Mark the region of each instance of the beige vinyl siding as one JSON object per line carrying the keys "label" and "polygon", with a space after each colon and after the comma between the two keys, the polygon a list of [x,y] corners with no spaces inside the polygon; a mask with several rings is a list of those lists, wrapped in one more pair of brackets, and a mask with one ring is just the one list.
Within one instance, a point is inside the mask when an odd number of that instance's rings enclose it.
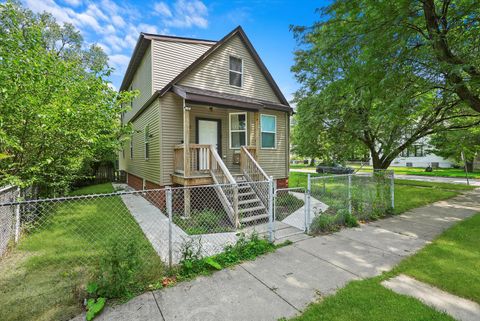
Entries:
{"label": "beige vinyl siding", "polygon": [[166,93],[160,100],[160,114],[162,143],[161,148],[161,161],[162,171],[161,185],[166,185],[171,184],[171,176],[174,172],[174,146],[182,143],[183,137],[183,103],[182,99],[172,93]]}
{"label": "beige vinyl siding", "polygon": [[[161,140],[160,123],[160,105],[158,99],[157,99],[137,118],[132,123],[133,131],[133,159],[130,159],[130,140],[125,141],[124,145],[125,153],[125,157],[123,160],[120,150],[120,163],[121,168],[132,174],[158,184],[160,184],[161,171],[160,164],[160,144]],[[144,129],[147,124],[149,127],[149,131],[151,136],[149,140],[149,158],[147,161],[145,158]]]}
{"label": "beige vinyl siding", "polygon": [[[258,113],[261,114],[275,115],[277,119],[276,149],[259,149],[258,161],[261,167],[265,170],[267,174],[273,176],[275,179],[288,177],[288,160],[287,151],[288,143],[287,120],[289,116],[288,113],[270,110],[265,110]],[[238,153],[240,150],[230,149],[229,142],[229,114],[242,112],[241,110],[216,107],[211,107],[202,105],[188,104],[191,108],[190,115],[190,142],[195,143],[197,138],[196,135],[196,118],[217,120],[221,120],[221,136],[222,152],[221,156],[227,167],[231,169],[236,167],[233,163],[234,153]],[[251,145],[255,140],[256,129],[255,126],[255,112],[247,112],[247,145]],[[180,128],[183,120],[183,117],[180,123]]]}
{"label": "beige vinyl siding", "polygon": [[[289,143],[288,130],[288,120],[289,114],[284,112],[270,110],[266,110],[259,113],[261,114],[276,115],[276,149],[259,149],[258,161],[260,165],[265,171],[269,175],[273,176],[275,179],[288,177],[288,149]],[[261,143],[259,140],[259,147]]]}
{"label": "beige vinyl siding", "polygon": [[128,122],[153,94],[152,89],[152,55],[151,46],[149,46],[145,53],[143,58],[137,70],[136,71],[131,83],[128,88],[133,87],[133,90],[139,90],[140,92],[138,96],[133,100],[133,105],[130,111],[126,112],[124,120]]}
{"label": "beige vinyl siding", "polygon": [[[239,36],[235,36],[219,48],[203,62],[199,65],[178,84],[226,93],[275,102],[280,102],[268,82],[243,43]],[[230,55],[243,59],[243,86],[240,88],[229,85],[229,59]]]}
{"label": "beige vinyl siding", "polygon": [[212,46],[204,44],[187,43],[156,40],[152,40],[153,52],[153,90],[160,90],[172,80],[181,72],[191,64]]}

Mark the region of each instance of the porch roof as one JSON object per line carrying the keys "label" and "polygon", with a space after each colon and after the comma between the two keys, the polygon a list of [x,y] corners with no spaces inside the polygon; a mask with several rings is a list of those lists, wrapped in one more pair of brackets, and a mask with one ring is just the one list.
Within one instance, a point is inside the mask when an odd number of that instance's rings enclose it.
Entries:
{"label": "porch roof", "polygon": [[173,85],[171,89],[174,93],[183,98],[188,102],[203,103],[220,107],[245,109],[246,110],[259,111],[263,109],[272,109],[292,113],[293,109],[287,105],[251,98],[243,96],[217,92],[198,88],[180,85]]}

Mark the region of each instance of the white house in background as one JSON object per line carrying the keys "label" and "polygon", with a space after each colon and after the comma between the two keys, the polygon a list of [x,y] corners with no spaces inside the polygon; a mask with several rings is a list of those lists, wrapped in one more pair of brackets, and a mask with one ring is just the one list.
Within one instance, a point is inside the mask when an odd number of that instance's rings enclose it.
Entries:
{"label": "white house in background", "polygon": [[[407,167],[420,167],[425,168],[430,165],[434,168],[449,168],[453,166],[453,163],[449,160],[442,157],[434,154],[428,151],[432,148],[428,143],[429,139],[425,138],[419,141],[418,141],[409,148],[405,150],[396,158],[392,162],[390,166]],[[372,160],[370,160],[370,165],[372,165]]]}

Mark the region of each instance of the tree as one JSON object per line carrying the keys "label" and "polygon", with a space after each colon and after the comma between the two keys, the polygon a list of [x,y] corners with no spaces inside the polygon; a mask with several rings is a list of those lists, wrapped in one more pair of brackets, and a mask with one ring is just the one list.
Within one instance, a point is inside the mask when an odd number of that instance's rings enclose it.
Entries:
{"label": "tree", "polygon": [[0,6],[0,153],[8,156],[0,161],[0,184],[11,183],[23,186],[34,184],[62,190],[80,175],[80,170],[86,163],[107,152],[113,153],[118,147],[118,138],[123,130],[118,118],[123,109],[121,104],[132,98],[132,93],[119,94],[112,89],[107,79],[111,71],[107,64],[107,57],[100,48],[95,45],[85,48],[80,34],[72,25],[66,24],[59,26],[49,13],[35,14],[15,2],[8,1]]}
{"label": "tree", "polygon": [[[480,114],[473,112],[470,102],[457,93],[457,85],[451,83],[448,74],[452,69],[435,59],[433,41],[421,37],[417,28],[421,21],[423,9],[420,2],[404,1],[380,2],[363,0],[359,1],[347,0],[335,2],[321,11],[323,20],[310,27],[294,27],[293,31],[300,47],[295,53],[295,64],[292,69],[301,86],[295,97],[298,107],[298,127],[303,129],[307,120],[311,128],[317,128],[316,135],[332,137],[339,143],[333,145],[333,149],[347,149],[340,143],[363,144],[370,152],[375,169],[386,169],[395,157],[405,149],[421,138],[435,133],[478,125]],[[455,36],[454,46],[467,45],[470,39],[476,43],[474,27],[470,27],[468,36],[461,37],[458,33],[449,30],[449,36]],[[472,94],[478,92],[477,81],[464,77],[463,81]],[[450,20],[458,25],[459,14]],[[476,15],[475,9],[461,11]],[[479,57],[472,54],[472,60],[478,62]]]}
{"label": "tree", "polygon": [[463,166],[463,161],[461,155],[463,153],[468,170],[473,172],[473,164],[475,159],[480,152],[480,127],[472,128],[466,130],[462,130],[438,133],[431,138],[429,144],[433,146],[433,151],[434,153],[443,157],[451,159]]}

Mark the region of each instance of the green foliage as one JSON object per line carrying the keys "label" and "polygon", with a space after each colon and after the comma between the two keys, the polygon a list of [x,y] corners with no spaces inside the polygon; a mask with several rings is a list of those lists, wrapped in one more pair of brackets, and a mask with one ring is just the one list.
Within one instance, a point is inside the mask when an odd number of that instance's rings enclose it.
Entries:
{"label": "green foliage", "polygon": [[223,211],[208,209],[204,209],[200,211],[195,210],[191,212],[189,217],[183,217],[179,215],[175,214],[173,217],[174,223],[183,229],[187,233],[191,235],[226,232],[235,231],[226,213]]}
{"label": "green foliage", "polygon": [[287,192],[278,192],[275,201],[275,214],[276,220],[282,220],[299,209],[304,206],[304,200],[300,199],[293,195]]}
{"label": "green foliage", "polygon": [[138,281],[138,276],[142,268],[143,263],[139,255],[139,246],[133,239],[125,244],[115,240],[107,246],[105,255],[101,259],[99,269],[100,273],[98,277],[98,294],[110,298],[126,298],[130,297],[135,293],[141,290],[142,286]]}
{"label": "green foliage", "polygon": [[63,193],[71,182],[83,175],[82,170],[90,162],[102,160],[110,160],[118,147],[118,137],[128,128],[122,128],[118,119],[120,114],[124,109],[121,104],[133,98],[133,93],[117,93],[106,79],[112,71],[107,64],[107,57],[97,45],[86,46],[79,32],[70,24],[59,25],[51,15],[46,13],[36,14],[24,8],[18,2],[8,1],[0,4],[0,111],[0,154],[10,156],[0,161],[0,185],[10,183],[25,186],[35,184],[57,193]]}
{"label": "green foliage", "polygon": [[358,222],[356,217],[347,211],[344,216],[345,225],[348,227],[355,227],[359,226]]}
{"label": "green foliage", "polygon": [[[462,130],[439,133],[433,136],[429,143],[434,147],[432,152],[445,158],[453,159],[458,165],[464,166],[464,161],[473,165],[474,158],[479,154],[480,148],[480,126],[478,126],[473,128]],[[464,155],[464,160],[461,157],[462,151]],[[470,172],[473,168],[469,168]]]}
{"label": "green foliage", "polygon": [[227,245],[222,253],[210,257],[202,258],[200,242],[193,240],[187,240],[182,246],[182,259],[180,263],[179,279],[188,279],[199,275],[208,274],[213,271],[237,264],[243,261],[252,260],[259,256],[274,250],[275,246],[266,240],[261,238],[257,234],[253,234],[248,238],[241,234],[235,244],[231,245]]}
{"label": "green foliage", "polygon": [[87,304],[86,309],[87,307],[86,320],[88,321],[93,320],[103,309],[105,305],[106,301],[106,299],[102,297],[95,299],[92,298],[87,300]]}
{"label": "green foliage", "polygon": [[[480,122],[480,114],[473,112],[471,107],[480,112],[479,52],[472,49],[479,46],[478,24],[474,23],[480,14],[474,0],[450,2],[446,5],[441,27],[448,26],[440,33],[430,28],[425,13],[432,9],[421,4],[431,3],[437,13],[442,11],[441,5],[432,0],[420,2],[404,0],[398,1],[346,0],[336,1],[320,10],[320,21],[309,27],[293,27],[299,47],[295,54],[295,64],[292,69],[301,86],[295,97],[297,104],[293,142],[301,154],[311,156],[316,152],[329,158],[342,158],[345,150],[347,154],[354,148],[369,149],[374,168],[387,168],[393,159],[418,140],[428,135],[452,129],[473,127]],[[440,39],[448,39],[443,46],[434,43]],[[441,52],[445,45],[448,53]],[[452,59],[445,62],[447,56]]]}
{"label": "green foliage", "polygon": [[336,215],[329,215],[325,213],[321,213],[314,218],[311,224],[310,229],[313,234],[338,231],[340,229],[340,225],[338,224]]}

